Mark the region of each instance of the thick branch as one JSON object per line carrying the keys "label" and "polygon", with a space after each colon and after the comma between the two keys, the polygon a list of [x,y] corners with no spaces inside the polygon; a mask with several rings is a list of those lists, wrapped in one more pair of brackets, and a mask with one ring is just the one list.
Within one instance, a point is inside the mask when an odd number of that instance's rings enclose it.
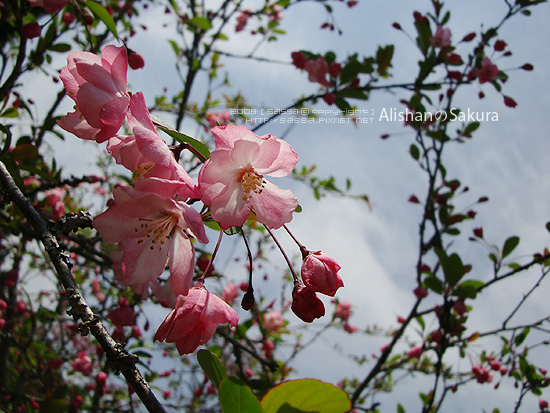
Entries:
{"label": "thick branch", "polygon": [[68,301],[71,307],[67,312],[76,319],[82,319],[79,329],[83,335],[92,334],[103,348],[107,356],[114,364],[117,370],[121,372],[132,387],[149,412],[160,413],[165,411],[135,365],[138,359],[135,355],[127,353],[120,346],[108,333],[98,317],[87,304],[71,273],[71,265],[66,254],[62,251],[55,236],[51,232],[46,223],[16,185],[13,179],[2,162],[0,162],[0,182],[7,197],[16,205],[31,224],[36,234],[36,238],[40,240],[54,265],[57,275],[67,292]]}

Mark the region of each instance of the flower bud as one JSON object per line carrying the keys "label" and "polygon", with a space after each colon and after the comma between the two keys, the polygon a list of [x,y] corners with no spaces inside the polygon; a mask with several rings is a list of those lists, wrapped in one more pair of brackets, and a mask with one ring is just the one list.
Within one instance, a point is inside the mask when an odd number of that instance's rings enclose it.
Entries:
{"label": "flower bud", "polygon": [[291,307],[292,311],[302,320],[309,323],[315,319],[324,316],[325,312],[325,309],[323,304],[314,291],[306,287],[302,284],[295,286],[293,293],[293,299]]}

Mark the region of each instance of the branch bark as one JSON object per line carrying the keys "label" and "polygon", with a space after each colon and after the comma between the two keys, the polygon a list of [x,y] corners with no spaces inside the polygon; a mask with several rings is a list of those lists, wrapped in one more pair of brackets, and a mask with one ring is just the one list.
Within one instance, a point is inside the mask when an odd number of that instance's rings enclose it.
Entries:
{"label": "branch bark", "polygon": [[17,186],[4,164],[0,161],[0,184],[2,185],[4,194],[16,205],[32,226],[36,235],[36,239],[40,241],[48,254],[55,268],[58,277],[67,292],[68,302],[71,308],[66,312],[76,320],[81,319],[79,330],[82,335],[92,334],[104,350],[106,355],[114,364],[117,370],[122,373],[150,413],[167,413],[164,409],[135,365],[139,357],[125,351],[108,333],[98,317],[89,307],[71,273],[71,264],[68,257],[60,247],[57,238],[53,235],[44,219],[38,213]]}

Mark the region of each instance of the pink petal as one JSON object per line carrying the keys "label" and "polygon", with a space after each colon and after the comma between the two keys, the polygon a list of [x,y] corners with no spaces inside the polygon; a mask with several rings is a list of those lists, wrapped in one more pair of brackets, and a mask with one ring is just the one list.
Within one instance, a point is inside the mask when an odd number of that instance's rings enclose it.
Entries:
{"label": "pink petal", "polygon": [[234,164],[244,168],[255,165],[255,162],[259,160],[260,148],[260,142],[256,142],[247,140],[239,140],[234,143],[233,149],[231,152],[231,158]]}
{"label": "pink petal", "polygon": [[191,286],[194,273],[194,268],[195,264],[194,257],[194,249],[190,240],[184,235],[180,229],[176,229],[172,236],[170,244],[170,265],[171,283],[172,289],[176,294],[187,295]]}
{"label": "pink petal", "polygon": [[288,175],[293,169],[299,159],[297,155],[286,141],[276,138],[269,134],[270,139],[263,143],[262,142],[260,153],[257,160],[254,161],[255,170],[260,174],[276,177],[282,177]]}
{"label": "pink petal", "polygon": [[56,122],[62,128],[68,132],[72,133],[78,137],[82,139],[89,140],[95,140],[97,134],[100,130],[89,125],[88,123],[79,110],[78,109],[74,112],[69,113],[65,116]]}
{"label": "pink petal", "polygon": [[127,52],[125,47],[118,47],[111,45],[106,45],[101,53],[103,59],[110,64],[111,75],[117,86],[118,90],[125,92],[127,87],[127,77],[128,65]]}
{"label": "pink petal", "polygon": [[122,262],[123,268],[122,282],[127,285],[144,284],[156,280],[164,271],[167,263],[171,243],[167,242],[163,244],[153,243],[153,237],[150,237],[139,243],[143,240],[137,238],[129,239],[125,245],[124,257]]}
{"label": "pink petal", "polygon": [[223,149],[231,149],[236,141],[244,139],[258,140],[258,136],[251,131],[246,127],[242,125],[237,126],[231,125],[227,125],[225,126],[220,126],[214,127],[211,131],[215,138],[216,150]]}
{"label": "pink petal", "polygon": [[82,59],[79,57],[75,57],[74,60],[78,74],[87,82],[88,82],[95,87],[113,95],[120,91],[119,90],[112,77],[110,71],[101,65],[87,59]]}
{"label": "pink petal", "polygon": [[233,226],[241,226],[246,220],[250,211],[250,200],[245,200],[242,186],[235,180],[230,182],[223,192],[213,199],[211,207],[211,214],[214,220],[220,223],[223,230],[225,230]]}
{"label": "pink petal", "polygon": [[266,225],[267,227],[275,229],[292,220],[292,214],[298,205],[298,201],[290,190],[282,190],[269,181],[266,181],[264,188],[260,194],[252,193],[252,202],[258,221]]}
{"label": "pink petal", "polygon": [[237,312],[230,306],[226,302],[222,300],[214,294],[209,293],[207,302],[204,308],[202,315],[212,322],[212,323],[219,324],[230,322],[233,328],[238,322],[239,318]]}

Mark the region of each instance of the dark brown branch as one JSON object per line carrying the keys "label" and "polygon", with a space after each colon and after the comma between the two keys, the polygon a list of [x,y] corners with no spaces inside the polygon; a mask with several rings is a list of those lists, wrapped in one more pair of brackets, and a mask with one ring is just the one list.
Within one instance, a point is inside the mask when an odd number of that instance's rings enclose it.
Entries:
{"label": "dark brown branch", "polygon": [[36,239],[39,239],[50,258],[55,268],[58,277],[66,290],[68,302],[71,308],[66,312],[76,320],[81,319],[79,330],[83,335],[92,334],[104,350],[106,355],[113,363],[116,369],[121,372],[132,387],[149,412],[156,413],[165,413],[165,410],[159,402],[135,365],[139,357],[128,353],[109,335],[98,316],[89,307],[71,273],[71,265],[67,256],[60,247],[56,238],[49,229],[47,224],[25,197],[18,187],[2,162],[0,162],[0,182],[7,197],[16,205],[32,226],[36,235]]}

